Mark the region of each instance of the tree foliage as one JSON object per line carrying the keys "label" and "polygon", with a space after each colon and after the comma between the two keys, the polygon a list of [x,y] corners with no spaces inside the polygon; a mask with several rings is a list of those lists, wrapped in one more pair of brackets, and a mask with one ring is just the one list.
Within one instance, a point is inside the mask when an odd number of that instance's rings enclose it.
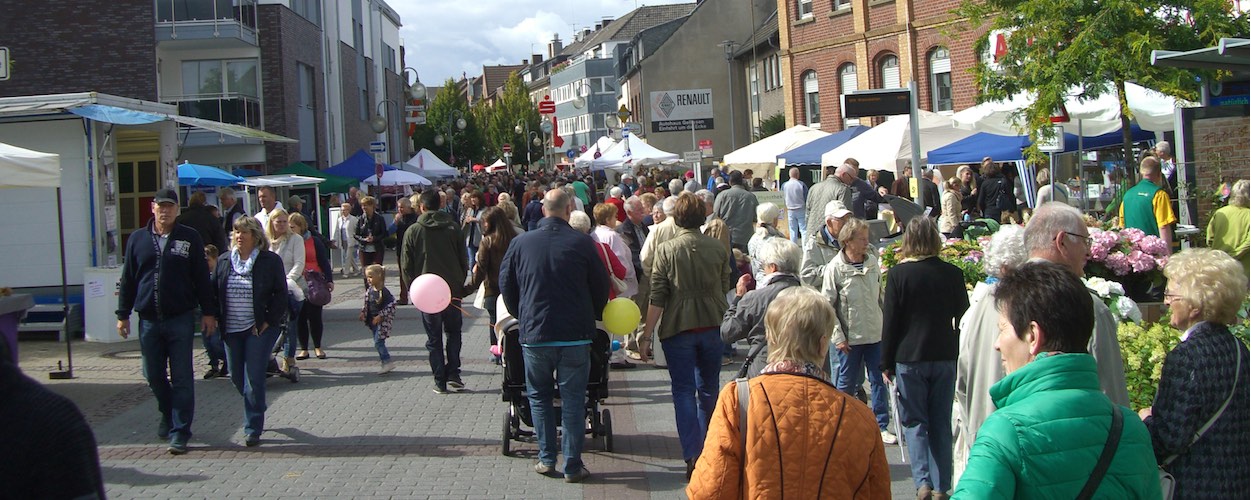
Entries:
{"label": "tree foliage", "polygon": [[[484,130],[484,141],[486,149],[486,157],[488,161],[503,157],[503,144],[509,144],[513,152],[513,164],[525,163],[526,130],[539,131],[540,117],[535,104],[531,101],[528,90],[519,74],[513,73],[508,78],[503,88],[499,93],[493,105],[474,106],[476,111],[485,125]],[[519,124],[523,132],[515,132]]]}
{"label": "tree foliage", "polygon": [[[431,98],[427,108],[427,124],[417,127],[413,137],[415,149],[426,148],[455,167],[465,168],[477,160],[481,160],[483,147],[481,128],[478,121],[470,110],[467,102],[459,91],[456,82],[449,77],[436,95]],[[467,124],[464,130],[455,128],[456,118],[463,118]],[[436,139],[440,136],[443,138],[441,146]],[[454,133],[449,134],[449,130],[455,129]]]}
{"label": "tree foliage", "polygon": [[759,129],[757,140],[771,136],[785,130],[786,126],[785,121],[785,115],[782,113],[778,113],[760,120]]}
{"label": "tree foliage", "polygon": [[[1153,49],[1191,50],[1215,45],[1221,37],[1248,36],[1247,14],[1234,13],[1229,0],[965,0],[954,13],[971,21],[964,29],[983,28],[1006,31],[1007,50],[995,70],[981,60],[974,71],[979,89],[979,102],[1004,99],[1025,91],[1035,96],[1034,102],[1020,114],[1017,127],[1037,144],[1040,138],[1052,135],[1048,120],[1075,87],[1083,98],[1095,98],[1114,91],[1120,100],[1127,159],[1129,157],[1130,115],[1125,98],[1125,82],[1132,82],[1176,96],[1196,101],[1200,76],[1213,77],[1212,73],[1150,65],[1150,54]],[[1027,153],[1031,159],[1042,159],[1035,145]],[[988,42],[984,39],[975,46],[983,54]]]}

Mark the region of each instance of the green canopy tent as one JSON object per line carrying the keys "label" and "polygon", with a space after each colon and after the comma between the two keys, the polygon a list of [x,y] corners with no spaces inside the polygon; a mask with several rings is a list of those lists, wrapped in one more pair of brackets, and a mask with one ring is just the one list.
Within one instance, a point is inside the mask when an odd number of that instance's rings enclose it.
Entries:
{"label": "green canopy tent", "polygon": [[277,174],[300,175],[326,179],[326,181],[320,184],[319,188],[322,193],[346,193],[352,187],[359,187],[360,181],[350,178],[325,173],[302,162],[297,161],[274,173]]}

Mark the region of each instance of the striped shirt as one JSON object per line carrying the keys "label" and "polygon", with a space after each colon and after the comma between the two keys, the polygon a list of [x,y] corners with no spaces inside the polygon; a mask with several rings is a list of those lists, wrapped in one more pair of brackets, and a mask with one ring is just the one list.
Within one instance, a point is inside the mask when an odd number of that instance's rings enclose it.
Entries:
{"label": "striped shirt", "polygon": [[234,333],[251,330],[255,325],[252,276],[250,272],[246,274],[240,274],[230,265],[230,271],[226,281],[226,301],[223,305],[225,309],[225,325],[223,332]]}

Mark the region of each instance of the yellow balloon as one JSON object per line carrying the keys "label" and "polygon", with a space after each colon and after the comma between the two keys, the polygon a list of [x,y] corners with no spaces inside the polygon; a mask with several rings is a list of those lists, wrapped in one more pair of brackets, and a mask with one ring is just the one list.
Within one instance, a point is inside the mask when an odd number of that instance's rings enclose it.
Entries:
{"label": "yellow balloon", "polygon": [[605,329],[610,333],[617,335],[625,335],[631,333],[640,325],[641,313],[637,305],[630,298],[617,298],[608,302],[603,311],[602,317]]}

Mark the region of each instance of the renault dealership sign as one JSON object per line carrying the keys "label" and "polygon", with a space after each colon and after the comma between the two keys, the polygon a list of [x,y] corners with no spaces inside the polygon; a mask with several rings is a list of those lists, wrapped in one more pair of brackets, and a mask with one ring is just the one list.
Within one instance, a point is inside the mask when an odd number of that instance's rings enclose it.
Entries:
{"label": "renault dealership sign", "polygon": [[677,131],[702,130],[713,128],[713,117],[712,94],[711,89],[688,89],[650,92],[650,98],[652,133]]}

